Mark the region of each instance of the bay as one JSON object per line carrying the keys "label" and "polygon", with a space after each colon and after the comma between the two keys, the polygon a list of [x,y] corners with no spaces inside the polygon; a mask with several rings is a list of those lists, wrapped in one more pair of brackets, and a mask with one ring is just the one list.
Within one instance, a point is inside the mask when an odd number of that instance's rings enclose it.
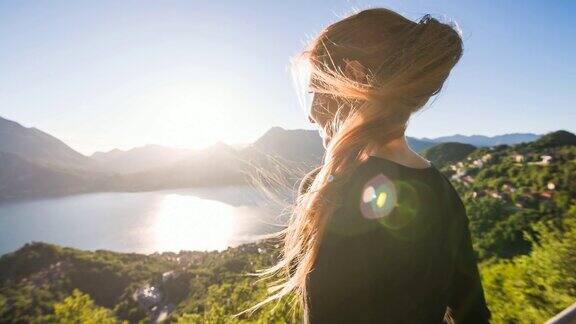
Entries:
{"label": "bay", "polygon": [[260,239],[265,235],[282,229],[285,219],[280,214],[280,208],[272,204],[258,192],[249,186],[227,186],[191,189],[128,193],[124,192],[93,193],[54,198],[49,198],[8,202],[0,204],[0,255],[16,250],[28,242],[39,241],[88,250],[102,249],[123,252],[149,253],[170,251],[191,250],[203,251],[224,249]]}

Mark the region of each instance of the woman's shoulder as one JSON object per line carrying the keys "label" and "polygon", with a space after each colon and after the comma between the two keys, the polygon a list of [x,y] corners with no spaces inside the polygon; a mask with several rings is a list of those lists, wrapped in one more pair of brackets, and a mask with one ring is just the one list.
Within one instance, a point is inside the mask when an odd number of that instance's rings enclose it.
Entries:
{"label": "woman's shoulder", "polygon": [[[389,160],[372,158],[361,163],[345,186],[343,194],[344,201],[338,212],[334,215],[333,228],[342,229],[346,232],[362,233],[374,229],[385,229],[389,232],[403,231],[414,227],[439,221],[453,223],[450,219],[459,219],[463,211],[463,205],[457,193],[446,176],[442,173],[432,164],[427,168],[414,168],[405,166]],[[358,231],[350,231],[354,228]]]}
{"label": "woman's shoulder", "polygon": [[[430,163],[429,167],[425,168],[415,168],[403,165],[388,159],[371,156],[360,162],[353,172],[349,179],[342,187],[346,196],[357,194],[363,190],[366,186],[375,185],[392,181],[415,181],[424,182],[430,185],[434,185],[444,180],[434,164]],[[298,189],[298,193],[302,194],[306,192],[322,168],[322,164],[308,172],[301,180]]]}
{"label": "woman's shoulder", "polygon": [[[342,208],[347,212],[361,212],[367,219],[379,218],[392,212],[402,200],[408,207],[421,206],[431,200],[443,201],[461,208],[463,204],[449,179],[432,163],[426,168],[415,168],[406,166],[390,160],[371,156],[367,159],[360,162],[346,182],[341,187],[342,199]],[[300,182],[298,191],[300,195],[307,191],[323,166],[318,166],[306,174]]]}

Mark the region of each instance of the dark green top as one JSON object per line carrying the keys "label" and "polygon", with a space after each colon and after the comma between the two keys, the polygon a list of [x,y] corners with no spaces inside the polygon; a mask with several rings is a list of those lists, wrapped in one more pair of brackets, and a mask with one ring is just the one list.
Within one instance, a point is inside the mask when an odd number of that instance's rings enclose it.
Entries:
{"label": "dark green top", "polygon": [[[465,209],[460,198],[446,177],[433,165],[427,168],[413,168],[385,159],[372,156],[361,164],[345,191],[345,204],[330,218],[313,271],[308,276],[308,298],[310,323],[442,323],[446,308],[450,307],[456,323],[488,323],[490,317],[479,276],[476,258],[472,246]],[[300,190],[304,190],[316,174],[316,169],[301,183]]]}

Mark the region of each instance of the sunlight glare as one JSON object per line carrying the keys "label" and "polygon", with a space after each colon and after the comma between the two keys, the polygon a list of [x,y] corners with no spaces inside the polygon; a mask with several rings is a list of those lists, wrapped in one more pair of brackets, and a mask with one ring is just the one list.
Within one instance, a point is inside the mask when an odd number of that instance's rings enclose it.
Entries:
{"label": "sunlight glare", "polygon": [[181,250],[221,250],[226,249],[233,234],[234,216],[234,207],[221,202],[190,196],[175,194],[170,194],[163,199],[157,213],[154,227],[155,251],[170,251],[177,252]]}
{"label": "sunlight glare", "polygon": [[124,116],[118,117],[127,120],[126,127],[136,128],[126,133],[139,134],[138,141],[161,144],[176,147],[203,148],[220,141],[238,141],[247,140],[250,127],[243,129],[237,127],[239,121],[247,122],[246,126],[251,125],[251,117],[247,117],[246,110],[250,101],[245,94],[233,87],[227,87],[220,83],[205,80],[201,82],[176,82],[153,88],[146,92],[129,97],[126,101],[121,103],[124,108]]}

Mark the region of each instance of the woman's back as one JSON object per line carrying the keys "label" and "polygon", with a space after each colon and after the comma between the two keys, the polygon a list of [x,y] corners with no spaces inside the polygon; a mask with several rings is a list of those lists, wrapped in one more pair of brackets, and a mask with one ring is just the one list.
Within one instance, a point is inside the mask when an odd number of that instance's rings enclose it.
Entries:
{"label": "woman's back", "polygon": [[[415,169],[377,156],[410,156],[405,134],[411,116],[422,109],[440,91],[463,52],[462,38],[456,25],[442,22],[427,15],[415,22],[387,8],[372,8],[357,12],[325,27],[294,60],[295,81],[302,84],[311,102],[304,105],[310,121],[318,127],[326,151],[313,183],[296,200],[286,229],[278,233],[283,236],[284,246],[279,262],[262,273],[283,276],[271,295],[256,306],[293,294],[313,323],[387,323],[441,322],[447,306],[454,310],[454,317],[460,322],[484,321],[490,315],[485,304],[471,243],[465,210],[458,196],[447,180],[434,168]],[[381,150],[390,154],[377,154]]]}
{"label": "woman's back", "polygon": [[447,305],[452,309],[454,318],[459,322],[466,323],[474,322],[483,323],[488,322],[489,312],[486,306],[475,259],[472,249],[465,210],[458,195],[445,177],[433,166],[421,169],[411,168],[383,158],[372,156],[360,165],[350,183],[346,186],[345,203],[331,218],[327,225],[313,269],[307,278],[309,317],[311,323],[442,323]]}

